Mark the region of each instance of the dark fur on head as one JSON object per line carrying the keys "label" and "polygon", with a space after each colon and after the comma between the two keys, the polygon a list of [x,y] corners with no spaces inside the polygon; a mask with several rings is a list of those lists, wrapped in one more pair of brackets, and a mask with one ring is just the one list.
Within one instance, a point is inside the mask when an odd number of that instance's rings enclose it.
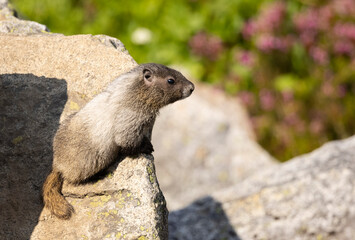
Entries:
{"label": "dark fur on head", "polygon": [[[153,110],[159,111],[159,109],[169,104],[187,97],[190,96],[194,89],[194,85],[189,81],[179,72],[160,64],[151,63],[143,64],[129,72],[140,72],[139,79],[142,81],[137,81],[130,86],[129,92],[136,93],[129,95],[133,99],[127,102],[134,103],[137,108]],[[139,102],[134,101],[133,98],[139,99]]]}

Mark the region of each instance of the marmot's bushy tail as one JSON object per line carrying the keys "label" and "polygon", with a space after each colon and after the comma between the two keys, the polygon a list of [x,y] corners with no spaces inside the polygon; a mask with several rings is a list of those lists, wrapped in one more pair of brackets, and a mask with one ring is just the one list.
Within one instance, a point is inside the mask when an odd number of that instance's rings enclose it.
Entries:
{"label": "marmot's bushy tail", "polygon": [[61,193],[62,186],[63,182],[63,179],[60,172],[52,171],[48,176],[43,186],[43,198],[45,207],[49,209],[50,210],[52,214],[61,219],[69,219],[74,211],[74,208],[69,204]]}

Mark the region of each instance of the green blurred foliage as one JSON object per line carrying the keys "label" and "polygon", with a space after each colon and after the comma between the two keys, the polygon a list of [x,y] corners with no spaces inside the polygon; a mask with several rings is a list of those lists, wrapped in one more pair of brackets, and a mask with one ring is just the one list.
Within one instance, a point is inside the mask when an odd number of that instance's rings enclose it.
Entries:
{"label": "green blurred foliage", "polygon": [[[222,0],[191,1],[181,0],[174,1],[152,0],[125,1],[121,0],[112,1],[88,0],[14,0],[13,2],[22,17],[45,24],[54,32],[59,32],[67,35],[78,34],[106,34],[120,39],[137,62],[159,62],[165,64],[176,64],[189,69],[199,80],[204,74],[205,65],[201,63],[202,59],[191,54],[189,43],[190,38],[197,32],[204,31],[217,36],[222,39],[225,44],[234,44],[237,40],[245,19],[251,17],[257,10],[259,4],[266,1],[256,1],[240,0],[236,1]],[[147,28],[151,33],[152,39],[145,44],[135,44],[132,40],[133,33],[139,28]],[[223,63],[228,61],[229,56],[222,56],[221,61],[214,71],[214,78],[202,79],[211,82],[217,82],[224,76]]]}
{"label": "green blurred foliage", "polygon": [[308,152],[329,140],[343,138],[355,133],[355,107],[354,103],[355,83],[355,3],[351,0],[292,0],[288,1],[254,0],[178,0],[174,1],[152,0],[123,1],[76,0],[13,0],[14,5],[22,17],[45,24],[54,32],[59,32],[67,35],[78,34],[106,34],[120,39],[137,62],[158,62],[163,64],[176,65],[186,70],[196,79],[216,85],[224,89],[227,93],[238,96],[247,107],[261,144],[280,160],[286,160],[293,156]]}

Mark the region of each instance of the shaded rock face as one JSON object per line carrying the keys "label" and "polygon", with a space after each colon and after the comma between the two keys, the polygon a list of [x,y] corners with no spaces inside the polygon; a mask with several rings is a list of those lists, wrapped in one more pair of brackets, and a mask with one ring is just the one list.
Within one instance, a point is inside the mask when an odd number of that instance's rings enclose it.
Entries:
{"label": "shaded rock face", "polygon": [[[260,171],[246,180],[227,189],[215,192],[210,199],[202,199],[181,210],[173,212],[169,215],[169,239],[286,239],[354,239],[355,233],[355,136],[346,140],[329,143],[310,154],[295,158],[284,164]],[[214,215],[222,213],[224,217],[219,224],[217,232],[210,231],[211,227],[216,225]],[[229,235],[224,229],[234,229],[235,234]],[[227,236],[224,238],[214,238],[210,236]]]}
{"label": "shaded rock face", "polygon": [[0,216],[0,235],[2,239],[28,239],[34,227],[37,223],[39,215],[42,209],[42,205],[40,199],[40,190],[44,179],[49,172],[51,166],[52,156],[52,149],[51,147],[52,139],[59,124],[59,119],[67,99],[66,91],[67,87],[66,81],[62,79],[40,77],[30,74],[0,74],[0,116],[1,120],[0,127],[0,204],[1,213]]}
{"label": "shaded rock face", "polygon": [[239,240],[239,237],[235,231],[222,207],[222,204],[211,197],[206,197],[196,201],[192,204],[184,209],[172,212],[169,217],[169,233],[170,231],[169,239],[173,240],[188,239],[201,239],[205,240],[228,239]]}

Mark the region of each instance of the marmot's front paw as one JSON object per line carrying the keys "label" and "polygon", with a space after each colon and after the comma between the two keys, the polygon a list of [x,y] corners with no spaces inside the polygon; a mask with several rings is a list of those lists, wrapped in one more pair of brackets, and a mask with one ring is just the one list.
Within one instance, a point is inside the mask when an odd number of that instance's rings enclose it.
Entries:
{"label": "marmot's front paw", "polygon": [[141,153],[150,154],[154,151],[153,145],[151,144],[150,140],[146,137],[144,137],[142,141],[141,147],[140,150]]}

